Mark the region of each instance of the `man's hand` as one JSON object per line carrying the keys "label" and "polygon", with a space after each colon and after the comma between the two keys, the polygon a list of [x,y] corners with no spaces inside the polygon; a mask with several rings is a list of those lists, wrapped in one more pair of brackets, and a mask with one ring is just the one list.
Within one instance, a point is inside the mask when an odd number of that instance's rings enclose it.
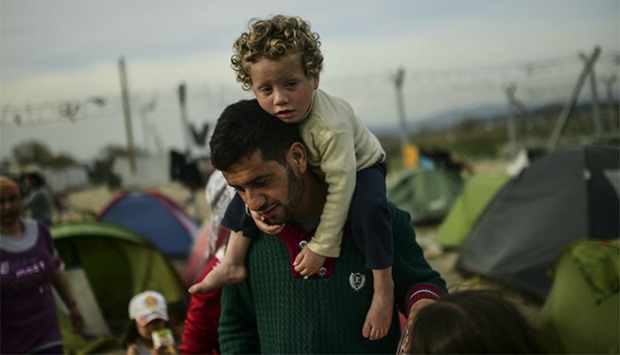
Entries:
{"label": "man's hand", "polygon": [[252,217],[255,222],[256,226],[263,232],[268,234],[272,234],[274,235],[279,233],[284,228],[285,224],[269,224],[265,222],[263,218],[260,217],[258,213],[255,212],[250,210]]}
{"label": "man's hand", "polygon": [[317,273],[326,260],[326,257],[317,254],[311,251],[308,247],[304,247],[296,257],[293,264],[295,271],[299,273],[304,276],[310,276]]}

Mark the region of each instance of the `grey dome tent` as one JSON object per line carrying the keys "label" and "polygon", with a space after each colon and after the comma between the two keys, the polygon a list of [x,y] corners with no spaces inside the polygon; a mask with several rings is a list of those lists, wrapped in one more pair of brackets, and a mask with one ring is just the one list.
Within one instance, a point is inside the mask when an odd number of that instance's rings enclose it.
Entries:
{"label": "grey dome tent", "polygon": [[620,204],[619,200],[620,180],[619,169],[620,161],[619,146],[613,145],[592,145],[552,152],[537,160],[501,189],[497,193],[479,218],[468,236],[455,267],[461,272],[481,275],[544,301],[552,282],[547,272],[553,265],[554,259],[563,247],[575,241],[586,239],[617,239],[620,235]]}

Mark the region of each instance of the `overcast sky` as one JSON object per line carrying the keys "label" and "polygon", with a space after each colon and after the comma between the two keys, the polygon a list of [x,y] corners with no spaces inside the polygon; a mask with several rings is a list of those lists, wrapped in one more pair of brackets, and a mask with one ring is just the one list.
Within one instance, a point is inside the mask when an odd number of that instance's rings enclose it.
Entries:
{"label": "overcast sky", "polygon": [[154,149],[157,138],[163,148],[183,149],[185,145],[181,125],[181,113],[176,95],[179,83],[186,82],[188,93],[187,118],[194,125],[213,124],[225,106],[250,94],[241,90],[230,67],[233,40],[246,30],[248,19],[280,13],[304,17],[321,37],[325,64],[321,79],[321,88],[349,101],[359,115],[369,126],[398,124],[394,77],[399,67],[405,70],[404,94],[407,120],[414,123],[434,113],[484,104],[500,104],[506,101],[503,89],[510,83],[517,84],[517,97],[527,106],[540,102],[567,99],[583,65],[578,53],[590,55],[598,44],[602,50],[596,69],[602,91],[606,80],[618,72],[617,60],[620,44],[620,0],[480,0],[476,1],[438,0],[385,0],[239,1],[178,1],[138,0],[132,1],[0,0],[0,97],[2,105],[0,156],[6,158],[15,144],[32,139],[43,141],[56,153],[65,152],[79,159],[92,158],[106,145],[127,143],[120,98],[119,59],[124,57],[131,99],[133,138],[137,145]]}

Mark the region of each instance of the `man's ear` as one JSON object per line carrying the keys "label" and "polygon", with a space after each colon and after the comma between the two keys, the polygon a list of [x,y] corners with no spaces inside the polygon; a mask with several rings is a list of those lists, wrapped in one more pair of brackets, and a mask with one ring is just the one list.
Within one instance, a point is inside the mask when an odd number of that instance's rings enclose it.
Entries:
{"label": "man's ear", "polygon": [[305,146],[300,142],[294,142],[290,147],[288,153],[287,159],[290,166],[301,175],[306,172],[307,168],[307,152]]}

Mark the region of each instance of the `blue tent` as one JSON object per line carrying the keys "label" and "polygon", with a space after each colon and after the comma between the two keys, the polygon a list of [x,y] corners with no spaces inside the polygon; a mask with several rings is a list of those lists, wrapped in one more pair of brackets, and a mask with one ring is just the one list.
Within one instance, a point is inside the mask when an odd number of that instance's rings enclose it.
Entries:
{"label": "blue tent", "polygon": [[199,226],[178,204],[158,191],[150,190],[148,191],[134,191],[117,193],[98,215],[98,220],[122,226],[140,235],[154,244],[165,256],[175,259],[186,259],[192,247],[194,239],[199,230]]}

